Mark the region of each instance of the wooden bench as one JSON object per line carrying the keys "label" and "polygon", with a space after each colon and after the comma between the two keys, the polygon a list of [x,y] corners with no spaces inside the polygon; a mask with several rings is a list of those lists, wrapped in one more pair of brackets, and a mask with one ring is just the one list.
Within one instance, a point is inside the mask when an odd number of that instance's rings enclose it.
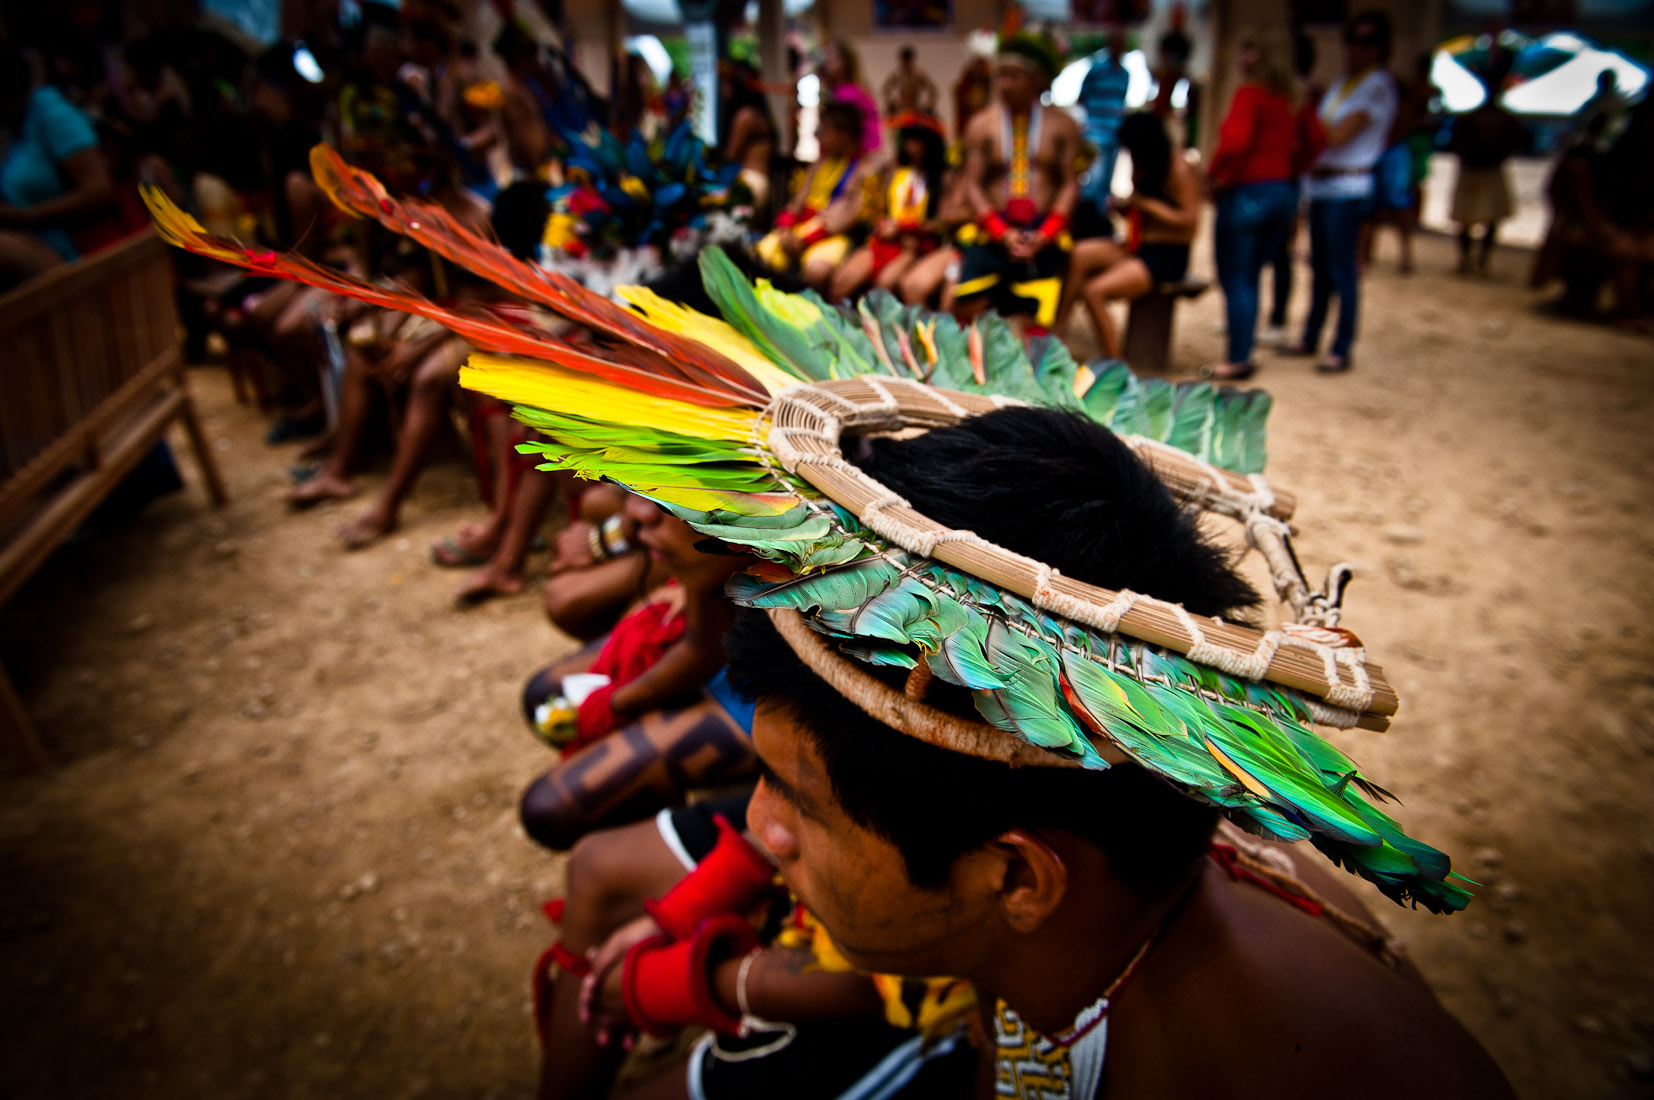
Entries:
{"label": "wooden bench", "polygon": [[1123,349],[1123,359],[1135,372],[1164,373],[1168,367],[1175,308],[1179,300],[1197,298],[1209,289],[1210,283],[1200,279],[1185,279],[1177,282],[1163,284],[1150,294],[1131,301],[1129,311]]}
{"label": "wooden bench", "polygon": [[[148,231],[82,260],[56,269],[0,297],[0,348],[5,348],[4,398],[0,400],[0,605],[4,604],[155,444],[174,420],[183,422],[213,504],[226,503],[224,486],[187,391],[170,250]],[[41,767],[47,758],[5,670],[0,667],[0,742],[26,766]]]}

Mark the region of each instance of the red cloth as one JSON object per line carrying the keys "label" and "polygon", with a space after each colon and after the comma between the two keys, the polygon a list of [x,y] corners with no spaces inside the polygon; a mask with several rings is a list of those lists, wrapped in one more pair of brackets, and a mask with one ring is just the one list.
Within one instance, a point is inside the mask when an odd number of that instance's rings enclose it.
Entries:
{"label": "red cloth", "polygon": [[1293,176],[1305,175],[1326,147],[1326,133],[1316,105],[1307,99],[1299,108],[1295,121],[1295,142],[1292,163]]}
{"label": "red cloth", "polygon": [[566,751],[572,751],[595,741],[612,732],[617,724],[611,697],[618,688],[636,679],[657,663],[667,650],[684,636],[687,626],[686,616],[666,601],[649,603],[626,616],[615,627],[589,671],[610,676],[612,683],[593,692],[579,707],[577,717],[577,736]]}
{"label": "red cloth", "polygon": [[1215,187],[1229,187],[1243,184],[1286,180],[1292,177],[1297,142],[1295,121],[1291,101],[1285,96],[1269,92],[1257,85],[1243,84],[1235,93],[1219,131],[1219,139],[1208,172]]}

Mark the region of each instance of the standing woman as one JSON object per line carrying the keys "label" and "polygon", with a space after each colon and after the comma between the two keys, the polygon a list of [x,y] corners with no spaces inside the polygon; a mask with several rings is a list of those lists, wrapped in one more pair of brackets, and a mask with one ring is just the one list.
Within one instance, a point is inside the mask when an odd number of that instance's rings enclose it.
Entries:
{"label": "standing woman", "polygon": [[771,187],[771,172],[776,146],[776,129],[764,94],[757,88],[758,74],[749,64],[726,59],[720,66],[720,93],[723,100],[720,118],[728,121],[722,156],[724,164],[740,164],[739,179],[748,187],[754,208],[767,212]]}
{"label": "standing woman", "polygon": [[1168,136],[1164,123],[1150,112],[1130,114],[1119,128],[1119,145],[1131,156],[1133,192],[1111,204],[1127,219],[1127,239],[1124,248],[1113,240],[1102,238],[1077,243],[1071,265],[1071,279],[1080,287],[1096,324],[1104,355],[1118,360],[1122,353],[1121,334],[1109,311],[1110,303],[1144,297],[1165,284],[1179,281],[1187,274],[1190,246],[1199,221],[1199,188],[1195,174]]}
{"label": "standing woman", "polygon": [[1242,81],[1221,124],[1208,175],[1216,198],[1215,251],[1217,274],[1225,298],[1228,340],[1226,361],[1211,366],[1202,373],[1218,381],[1249,378],[1256,370],[1251,358],[1258,315],[1261,271],[1290,231],[1297,199],[1291,179],[1295,142],[1295,92],[1284,31],[1246,34],[1240,43],[1238,60]]}
{"label": "standing woman", "polygon": [[1372,211],[1375,190],[1374,171],[1385,147],[1398,99],[1395,82],[1385,67],[1390,54],[1391,24],[1385,12],[1369,11],[1352,17],[1345,30],[1346,75],[1334,81],[1320,103],[1319,114],[1327,136],[1325,148],[1312,167],[1307,183],[1313,276],[1312,302],[1300,344],[1282,349],[1284,355],[1315,356],[1334,292],[1339,298],[1339,317],[1332,345],[1317,364],[1317,371],[1332,373],[1349,370],[1359,311],[1359,250],[1362,226]]}

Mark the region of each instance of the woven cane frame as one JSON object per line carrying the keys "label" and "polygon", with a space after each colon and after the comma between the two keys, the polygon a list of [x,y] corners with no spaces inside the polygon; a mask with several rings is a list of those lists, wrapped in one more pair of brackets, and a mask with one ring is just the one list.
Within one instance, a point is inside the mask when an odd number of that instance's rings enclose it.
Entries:
{"label": "woven cane frame", "polygon": [[1181,500],[1242,521],[1252,542],[1268,557],[1277,589],[1303,621],[1265,632],[1188,612],[1180,605],[1137,593],[1100,588],[1065,577],[1050,566],[933,521],[841,456],[841,435],[934,428],[1020,402],[945,390],[897,377],[866,376],[791,387],[773,399],[765,415],[770,426],[765,443],[779,465],[855,515],[864,526],[903,550],[950,565],[1031,601],[1038,608],[1098,630],[1155,645],[1236,676],[1275,683],[1307,695],[1318,722],[1383,730],[1400,703],[1392,687],[1349,632],[1335,629],[1336,616],[1321,617],[1294,558],[1284,550],[1285,522],[1296,504],[1288,494],[1271,490],[1263,478],[1234,474],[1164,445],[1130,437],[1125,440]]}

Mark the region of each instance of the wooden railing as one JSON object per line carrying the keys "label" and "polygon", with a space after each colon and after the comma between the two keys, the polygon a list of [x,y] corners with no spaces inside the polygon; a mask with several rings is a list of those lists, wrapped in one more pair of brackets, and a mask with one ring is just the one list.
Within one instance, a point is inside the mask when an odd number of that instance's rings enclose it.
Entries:
{"label": "wooden railing", "polygon": [[[187,391],[169,250],[152,234],[144,233],[85,259],[49,272],[0,298],[0,604],[4,603],[146,453],[175,418],[183,424],[214,505],[222,506],[228,498]],[[0,668],[0,736],[24,763],[37,766],[46,762],[39,740],[4,670]]]}

